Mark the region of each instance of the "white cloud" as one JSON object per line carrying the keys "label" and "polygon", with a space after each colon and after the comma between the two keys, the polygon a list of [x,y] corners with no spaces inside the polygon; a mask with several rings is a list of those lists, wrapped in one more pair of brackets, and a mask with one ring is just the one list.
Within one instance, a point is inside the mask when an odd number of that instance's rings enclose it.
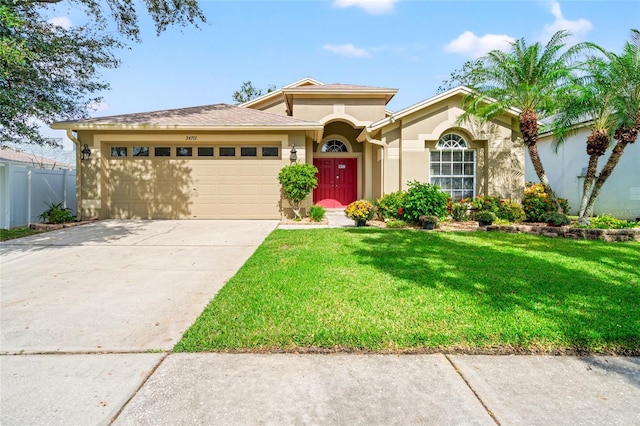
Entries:
{"label": "white cloud", "polygon": [[583,18],[576,20],[569,20],[565,19],[562,12],[560,3],[555,0],[551,0],[546,3],[549,7],[551,14],[555,17],[555,21],[551,24],[544,25],[541,37],[545,42],[549,40],[553,34],[560,30],[569,30],[576,38],[584,39],[588,31],[592,29],[593,26],[591,22]]}
{"label": "white cloud", "polygon": [[354,6],[359,7],[363,9],[370,14],[377,15],[389,13],[394,10],[394,5],[400,0],[335,0],[333,5],[337,7],[344,8]]}
{"label": "white cloud", "polygon": [[49,23],[64,29],[68,29],[72,27],[72,22],[68,17],[62,16],[57,16],[59,17],[54,17],[47,21]]}
{"label": "white cloud", "polygon": [[504,50],[509,48],[511,43],[515,41],[513,38],[507,35],[488,34],[481,37],[477,36],[471,31],[466,31],[455,39],[448,43],[444,48],[445,52],[452,53],[457,53],[469,56],[475,58],[482,56],[492,50]]}
{"label": "white cloud", "polygon": [[367,58],[371,57],[371,53],[367,49],[355,47],[353,44],[349,43],[350,44],[336,45],[324,44],[323,50],[343,56],[358,58]]}

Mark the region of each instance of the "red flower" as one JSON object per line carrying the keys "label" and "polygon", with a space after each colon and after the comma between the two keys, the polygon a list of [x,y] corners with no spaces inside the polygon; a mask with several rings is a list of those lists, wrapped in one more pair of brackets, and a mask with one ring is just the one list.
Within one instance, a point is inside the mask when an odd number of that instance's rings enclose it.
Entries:
{"label": "red flower", "polygon": [[403,214],[403,208],[401,207],[399,208],[398,209],[398,216],[402,216]]}

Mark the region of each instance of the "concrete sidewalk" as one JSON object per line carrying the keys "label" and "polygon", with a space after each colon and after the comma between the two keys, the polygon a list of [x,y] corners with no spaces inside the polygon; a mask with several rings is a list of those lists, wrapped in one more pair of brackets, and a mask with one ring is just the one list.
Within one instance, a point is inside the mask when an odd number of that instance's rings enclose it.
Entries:
{"label": "concrete sidewalk", "polygon": [[[358,355],[224,354],[185,354],[24,355],[0,357],[2,376],[1,425],[110,424],[113,420],[117,425],[212,424],[248,425],[275,424],[386,425],[390,424],[567,425],[640,425],[640,359],[619,357],[476,356],[456,355]],[[28,394],[14,395],[19,389],[28,390]]]}

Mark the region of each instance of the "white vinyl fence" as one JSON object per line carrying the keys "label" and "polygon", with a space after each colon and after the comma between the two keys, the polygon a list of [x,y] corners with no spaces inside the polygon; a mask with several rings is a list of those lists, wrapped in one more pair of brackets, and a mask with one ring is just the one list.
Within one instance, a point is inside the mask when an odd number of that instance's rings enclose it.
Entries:
{"label": "white vinyl fence", "polygon": [[46,203],[62,203],[63,207],[71,208],[76,213],[76,170],[57,170],[45,169],[8,162],[0,162],[0,229],[6,229],[13,228],[39,222],[38,216],[48,208]]}

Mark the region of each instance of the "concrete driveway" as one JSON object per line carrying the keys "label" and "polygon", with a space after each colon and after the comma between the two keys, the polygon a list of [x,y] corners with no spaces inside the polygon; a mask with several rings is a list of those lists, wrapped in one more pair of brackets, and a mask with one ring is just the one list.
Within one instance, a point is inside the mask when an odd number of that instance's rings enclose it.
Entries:
{"label": "concrete driveway", "polygon": [[91,224],[0,243],[0,341],[1,405],[0,425],[108,424],[157,367],[215,294],[248,258],[277,225],[277,221],[101,221]]}
{"label": "concrete driveway", "polygon": [[97,352],[134,352],[171,349],[216,293],[247,259],[261,242],[277,226],[277,221],[102,221],[6,242],[0,248],[2,273],[0,349],[2,353]]}

